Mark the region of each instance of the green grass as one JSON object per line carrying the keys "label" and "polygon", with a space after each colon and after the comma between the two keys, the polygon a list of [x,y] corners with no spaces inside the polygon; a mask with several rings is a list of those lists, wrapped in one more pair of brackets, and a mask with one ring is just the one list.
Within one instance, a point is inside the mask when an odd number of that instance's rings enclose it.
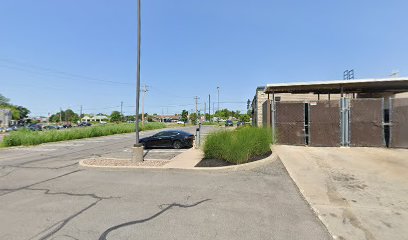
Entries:
{"label": "green grass", "polygon": [[223,131],[212,133],[208,135],[204,145],[204,150],[205,158],[210,159],[220,159],[235,164],[239,164],[246,163],[250,160],[256,157],[262,156],[270,152],[270,144],[276,143],[271,129],[264,128],[244,127],[231,131]]}
{"label": "green grass", "polygon": [[[128,133],[135,132],[135,124],[108,124],[110,125],[105,125],[80,128],[75,128],[63,130],[55,130],[35,132],[27,130],[23,130],[12,132],[7,136],[5,136],[0,146],[5,147],[18,146],[22,145],[26,146],[31,145],[37,145],[42,143],[63,141],[77,139],[97,137],[118,134]],[[149,123],[144,125],[144,127],[140,127],[140,131],[166,128],[165,124],[161,123]]]}

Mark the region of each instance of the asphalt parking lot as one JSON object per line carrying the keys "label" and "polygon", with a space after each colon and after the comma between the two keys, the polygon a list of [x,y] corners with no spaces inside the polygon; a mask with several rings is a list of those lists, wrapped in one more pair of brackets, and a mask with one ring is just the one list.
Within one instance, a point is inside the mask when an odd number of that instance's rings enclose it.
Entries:
{"label": "asphalt parking lot", "polygon": [[78,160],[92,156],[109,154],[113,152],[122,152],[133,142],[134,134],[78,140],[25,148],[14,148],[0,151],[0,239],[14,240],[27,239],[53,239],[57,240],[78,239],[238,239],[318,239],[329,240],[331,237],[303,199],[279,160],[269,165],[246,171],[222,172],[167,170],[153,169],[114,170],[82,168],[78,165]]}

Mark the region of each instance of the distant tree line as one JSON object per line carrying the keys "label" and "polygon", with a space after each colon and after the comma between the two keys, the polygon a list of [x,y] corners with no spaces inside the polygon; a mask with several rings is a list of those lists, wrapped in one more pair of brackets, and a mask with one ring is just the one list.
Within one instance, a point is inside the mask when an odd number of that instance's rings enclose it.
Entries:
{"label": "distant tree line", "polygon": [[[238,109],[237,111],[230,110],[226,109],[227,108],[217,111],[213,114],[210,114],[206,113],[204,117],[208,120],[212,120],[213,117],[226,120],[232,117],[240,121],[249,122],[251,117],[250,112],[249,110],[247,113],[241,113]],[[190,119],[191,123],[196,123],[198,117],[196,113],[191,113],[191,114],[186,110],[182,110],[181,117],[181,121],[186,122]]]}

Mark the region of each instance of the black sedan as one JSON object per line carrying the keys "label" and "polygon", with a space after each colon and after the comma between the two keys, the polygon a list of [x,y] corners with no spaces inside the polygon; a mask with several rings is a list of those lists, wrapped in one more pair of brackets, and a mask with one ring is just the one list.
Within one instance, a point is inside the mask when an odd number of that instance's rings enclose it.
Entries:
{"label": "black sedan", "polygon": [[138,141],[146,148],[150,148],[154,147],[161,148],[167,148],[171,147],[172,148],[179,149],[185,147],[192,147],[193,145],[194,135],[183,131],[175,130],[170,130],[166,131],[163,131],[156,134],[150,137],[143,138]]}

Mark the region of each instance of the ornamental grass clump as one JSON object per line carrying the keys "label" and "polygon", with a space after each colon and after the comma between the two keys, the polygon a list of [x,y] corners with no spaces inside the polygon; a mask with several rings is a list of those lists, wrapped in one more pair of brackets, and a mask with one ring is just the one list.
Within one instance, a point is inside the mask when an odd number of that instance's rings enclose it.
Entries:
{"label": "ornamental grass clump", "polygon": [[271,129],[265,128],[243,127],[244,128],[239,128],[233,131],[223,131],[211,133],[207,138],[204,145],[204,153],[206,159],[220,159],[235,164],[239,164],[246,163],[257,157],[263,156],[271,152],[270,145],[275,142],[273,133]]}
{"label": "ornamental grass clump", "polygon": [[[13,132],[12,131],[9,135],[5,136],[1,145],[3,147],[17,146],[24,145],[26,146],[31,145],[37,145],[42,143],[63,141],[77,139],[97,137],[118,134],[128,133],[135,132],[135,124],[108,124],[110,125],[105,125],[88,127],[84,127],[68,129],[57,130],[37,131],[32,131],[25,129]],[[143,126],[139,126],[141,131],[165,128],[167,126],[162,123],[148,123]]]}

